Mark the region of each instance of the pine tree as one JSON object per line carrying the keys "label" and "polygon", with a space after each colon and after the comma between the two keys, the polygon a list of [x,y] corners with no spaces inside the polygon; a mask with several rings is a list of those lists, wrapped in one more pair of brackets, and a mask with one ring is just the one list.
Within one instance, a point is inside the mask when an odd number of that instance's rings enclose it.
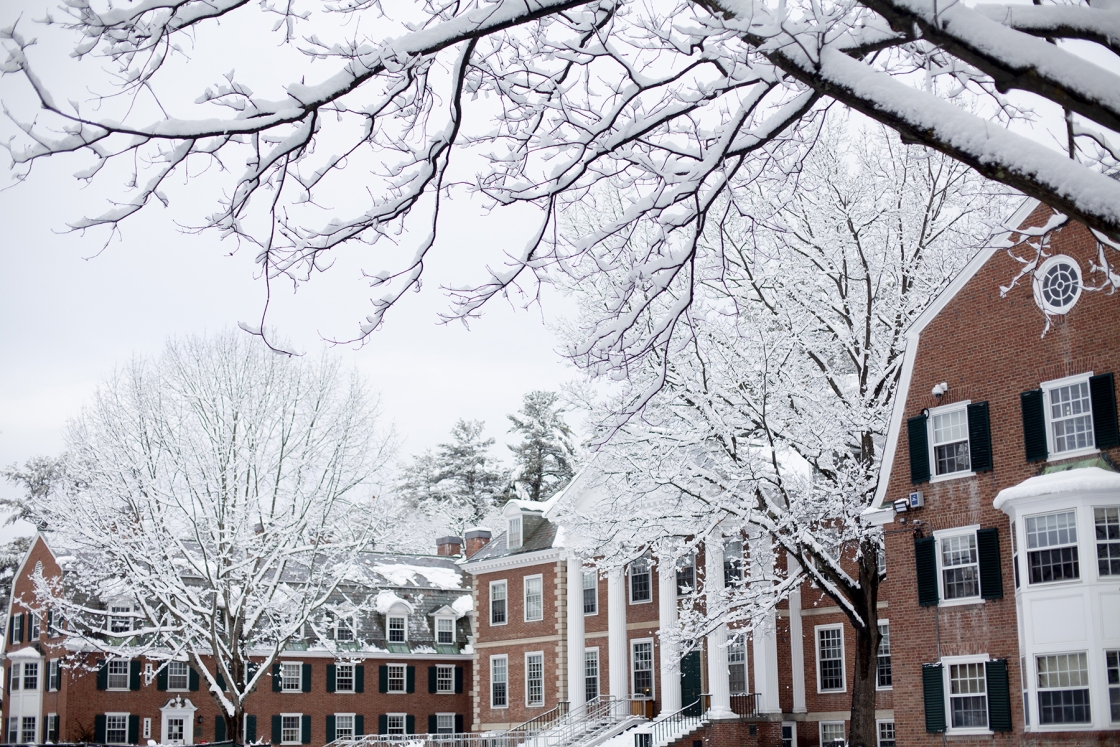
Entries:
{"label": "pine tree", "polygon": [[566,485],[574,475],[576,453],[571,441],[572,431],[563,419],[564,411],[558,404],[559,396],[553,392],[536,390],[524,395],[522,407],[518,414],[508,416],[512,424],[509,432],[521,435],[521,444],[509,446],[514,455],[515,466],[511,479],[510,493],[535,501],[546,499]]}

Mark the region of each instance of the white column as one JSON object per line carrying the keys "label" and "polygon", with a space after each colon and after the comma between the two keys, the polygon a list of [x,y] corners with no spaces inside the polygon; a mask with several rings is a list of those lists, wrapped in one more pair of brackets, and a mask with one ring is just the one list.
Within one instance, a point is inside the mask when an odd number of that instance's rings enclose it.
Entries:
{"label": "white column", "polygon": [[[807,713],[806,702],[803,629],[801,614],[801,594],[799,585],[789,596],[789,621],[791,654],[793,713]],[[790,558],[788,562],[788,575],[792,577],[800,573],[801,569],[800,565],[796,559]]]}
{"label": "white column", "polygon": [[629,696],[629,663],[626,621],[626,595],[624,570],[620,568],[609,571],[608,577],[608,670],[610,685],[609,692],[612,697],[624,702]]}
{"label": "white column", "polygon": [[[734,714],[730,707],[730,691],[727,643],[728,629],[726,623],[720,623],[707,635],[708,661],[708,688],[711,695],[711,706],[707,716],[712,719],[734,718]],[[715,534],[708,537],[705,543],[706,570],[704,584],[709,614],[722,612],[725,606],[720,596],[724,588],[724,552],[722,536]]]}
{"label": "white column", "polygon": [[580,558],[573,555],[567,558],[567,582],[566,586],[567,604],[567,685],[570,708],[573,709],[585,703],[586,690],[584,682],[584,659],[585,637],[583,602],[583,570]]}
{"label": "white column", "polygon": [[[755,684],[758,694],[758,708],[761,713],[780,713],[775,614],[772,610],[756,626],[753,633],[753,649]],[[771,583],[767,579],[773,579],[773,555],[768,544],[768,539],[764,537],[751,540],[751,553],[752,579],[759,579],[754,583]]]}
{"label": "white column", "polygon": [[661,714],[671,714],[681,709],[680,655],[678,645],[665,639],[665,631],[676,632],[678,617],[677,588],[675,567],[666,559],[660,559],[658,565],[659,593],[659,627],[661,632],[660,651],[660,676]]}

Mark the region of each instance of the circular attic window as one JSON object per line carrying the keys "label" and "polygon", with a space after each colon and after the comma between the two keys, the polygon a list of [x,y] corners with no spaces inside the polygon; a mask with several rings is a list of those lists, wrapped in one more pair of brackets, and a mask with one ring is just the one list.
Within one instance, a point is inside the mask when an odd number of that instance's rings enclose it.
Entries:
{"label": "circular attic window", "polygon": [[1057,255],[1046,260],[1035,273],[1034,287],[1036,300],[1040,307],[1049,314],[1065,314],[1072,308],[1079,298],[1082,291],[1082,280],[1080,268],[1076,261],[1065,255]]}

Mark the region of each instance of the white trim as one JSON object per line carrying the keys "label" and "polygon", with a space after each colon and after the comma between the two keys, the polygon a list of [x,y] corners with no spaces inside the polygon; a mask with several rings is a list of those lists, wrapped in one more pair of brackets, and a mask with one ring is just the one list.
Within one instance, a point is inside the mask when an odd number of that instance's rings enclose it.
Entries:
{"label": "white trim", "polygon": [[586,695],[587,679],[587,654],[593,651],[595,655],[596,675],[595,673],[596,685],[596,697],[602,693],[602,669],[600,655],[600,651],[598,646],[591,647],[585,646],[582,666],[584,694]]}
{"label": "white trim", "polygon": [[818,722],[818,731],[819,743],[822,745],[826,745],[824,734],[824,729],[825,725],[831,725],[840,724],[842,733],[845,740],[847,739],[847,732],[845,728],[846,721],[822,721],[824,720]]}
{"label": "white trim", "polygon": [[[356,668],[358,665],[351,661],[341,662],[335,662],[335,679],[334,694],[356,694],[357,674]],[[342,666],[348,666],[352,668],[351,673],[351,689],[345,690],[339,689],[338,682],[339,682],[338,667]],[[407,677],[407,669],[406,671],[406,679]]]}
{"label": "white trim", "polygon": [[654,638],[646,638],[630,639],[629,644],[630,664],[629,668],[630,674],[630,693],[632,698],[644,700],[647,698],[639,696],[636,692],[635,681],[635,657],[634,652],[636,645],[649,643],[650,647],[650,686],[651,692],[648,699],[652,700],[656,698],[657,693],[655,672],[657,668],[655,656]]}
{"label": "white trim", "polygon": [[[598,572],[595,568],[589,571],[583,571],[581,576],[580,597],[580,604],[585,617],[598,616],[600,606],[598,600],[598,583],[599,581]],[[584,597],[584,592],[588,589],[584,586],[585,580],[588,575],[593,576],[594,580],[595,611],[590,613],[586,611],[586,607]]]}
{"label": "white trim", "polygon": [[[544,707],[546,702],[545,687],[545,660],[543,651],[532,651],[524,653],[524,691],[525,703],[527,708],[537,708]],[[531,702],[529,694],[529,656],[540,656],[541,672],[540,678],[541,696],[540,702]]]}
{"label": "white trim", "polygon": [[[893,690],[893,651],[888,654],[891,658],[891,663],[892,685],[888,686],[880,686],[878,683],[878,649],[876,652],[876,690],[881,692]],[[885,625],[888,629],[888,648],[890,645],[890,626],[889,619],[877,619],[877,627]]]}
{"label": "white trim", "polygon": [[[928,409],[928,415],[926,419],[927,435],[927,447],[930,470],[930,483],[942,482],[976,476],[971,464],[971,437],[969,433],[969,427],[967,407],[971,404],[971,399],[962,401],[943,405]],[[966,442],[968,443],[970,469],[947,473],[940,475],[936,473],[937,467],[934,420],[935,416],[947,414],[957,411],[963,411],[965,415]]]}
{"label": "white trim", "polygon": [[882,737],[880,729],[880,725],[890,723],[895,729],[895,741],[897,745],[897,727],[893,718],[889,719],[876,719],[876,747],[882,747]]}
{"label": "white trim", "polygon": [[987,601],[982,596],[983,591],[981,587],[980,572],[980,563],[978,541],[976,541],[977,551],[976,567],[977,571],[977,595],[953,599],[948,599],[945,594],[941,544],[942,539],[972,534],[975,540],[980,524],[966,526],[948,528],[934,531],[931,536],[935,539],[935,558],[937,578],[938,606],[943,607],[983,604]]}
{"label": "white trim", "polygon": [[564,552],[562,548],[557,547],[529,553],[520,553],[510,556],[503,556],[482,561],[466,563],[458,568],[471,575],[474,575],[536,565],[564,559]]}
{"label": "white trim", "polygon": [[1047,462],[1059,461],[1096,454],[1100,452],[1095,443],[1095,425],[1092,418],[1092,396],[1090,390],[1089,397],[1090,432],[1094,441],[1094,446],[1058,452],[1054,450],[1054,439],[1051,416],[1050,390],[1075,384],[1084,383],[1088,389],[1090,378],[1095,374],[1091,371],[1040,383],[1039,388],[1043,394],[1043,409],[1047,447]]}
{"label": "white trim", "polygon": [[[303,693],[303,666],[304,662],[300,661],[285,661],[283,662],[277,662],[280,666],[279,674],[280,678],[280,693]],[[284,683],[284,665],[295,665],[299,667],[298,685],[296,689],[286,689]]]}
{"label": "white trim", "polygon": [[786,727],[791,727],[791,747],[797,747],[797,722],[793,721],[781,721],[779,729],[779,739],[780,743],[784,744],[784,739],[780,731]]}
{"label": "white trim", "polygon": [[[842,623],[829,624],[814,626],[814,650],[816,667],[816,682],[818,694],[839,693],[846,692],[846,658],[844,628]],[[821,632],[826,630],[838,630],[840,634],[840,671],[842,684],[840,688],[823,689],[822,682],[820,636]]]}
{"label": "white trim", "polygon": [[[945,716],[946,735],[989,735],[994,733],[990,728],[990,695],[987,691],[987,674],[986,665],[992,658],[986,653],[982,654],[951,656],[945,656],[941,658],[943,680],[942,684]],[[982,663],[984,671],[986,711],[989,726],[985,728],[953,728],[952,722],[951,665],[970,664],[973,663]]]}
{"label": "white trim", "polygon": [[[281,719],[280,728],[281,745],[295,745],[302,744],[303,713],[279,713]],[[283,720],[286,717],[295,717],[297,720],[297,730],[298,732],[296,741],[286,741],[282,738],[284,733]]]}
{"label": "white trim", "polygon": [[[488,613],[487,617],[490,627],[503,626],[508,624],[510,616],[510,611],[509,588],[508,579],[493,580],[489,582],[488,609]],[[494,598],[493,592],[496,585],[501,585],[505,590],[505,596],[504,600],[505,604],[504,619],[502,622],[494,622],[493,607]]]}
{"label": "white trim", "polygon": [[[544,620],[544,593],[543,574],[533,574],[523,577],[523,618],[524,622],[539,622]],[[540,581],[540,617],[529,618],[529,583],[532,579]]]}
{"label": "white trim", "polygon": [[[625,576],[627,591],[627,604],[634,605],[652,603],[653,599],[652,559],[646,554],[634,560],[627,563]],[[646,563],[646,573],[649,578],[649,597],[644,600],[635,601],[633,598],[633,583],[632,570],[633,562],[642,561]]]}
{"label": "white trim", "polygon": [[[387,644],[398,643],[406,643],[409,641],[408,630],[408,614],[402,614],[398,612],[391,611],[385,615],[385,639]],[[404,637],[403,641],[392,641],[390,635],[390,622],[395,619],[399,619],[403,620],[403,631]]]}
{"label": "white trim", "polygon": [[[1055,254],[1044,260],[1032,274],[1032,287],[1036,303],[1042,311],[1048,315],[1063,316],[1069,312],[1077,303],[1084,290],[1084,282],[1082,270],[1078,261],[1066,254]],[[1062,262],[1066,262],[1075,268],[1077,277],[1077,288],[1073,299],[1065,307],[1060,309],[1052,307],[1048,304],[1043,295],[1042,282],[1047,272],[1054,266]]]}
{"label": "white trim", "polygon": [[[386,694],[408,694],[408,664],[401,662],[390,662],[385,664],[386,668]],[[390,685],[391,679],[388,667],[401,667],[404,671],[401,679],[402,685],[401,690],[392,690]]]}
{"label": "white trim", "polygon": [[[435,635],[434,637],[436,645],[451,645],[455,643],[457,638],[456,629],[456,618],[452,615],[439,615],[434,618]],[[439,640],[439,622],[446,621],[450,622],[451,628],[451,641],[448,643],[444,643]]]}
{"label": "white trim", "polygon": [[[436,694],[455,694],[455,671],[456,667],[454,665],[438,664],[435,665],[436,671]],[[439,689],[439,669],[451,669],[450,685],[449,689],[443,690]]]}
{"label": "white trim", "polygon": [[353,734],[356,729],[356,718],[355,720],[356,713],[333,713],[335,720],[335,737],[338,738],[338,717],[351,717],[351,738],[358,735]]}
{"label": "white trim", "polygon": [[[387,734],[406,735],[407,733],[407,718],[409,714],[401,712],[395,712],[393,713],[386,713],[386,730]],[[402,719],[401,726],[402,731],[398,733],[389,731],[389,725],[388,718],[398,717]]]}
{"label": "white trim", "polygon": [[[128,739],[128,721],[131,714],[130,712],[104,712],[103,714],[106,718],[106,725],[105,734],[106,744],[129,744]],[[110,742],[108,738],[108,717],[112,716],[116,717],[123,716],[125,719],[125,742]]]}
{"label": "white trim", "polygon": [[[502,709],[508,709],[510,702],[510,682],[509,659],[507,654],[499,654],[488,657],[490,662],[489,673],[489,706],[491,710]],[[505,705],[494,705],[494,662],[502,659],[505,663]]]}
{"label": "white trim", "polygon": [[[119,657],[107,657],[105,660],[105,673],[106,677],[105,682],[105,692],[126,692],[131,691],[131,658]],[[126,687],[112,687],[109,683],[112,675],[109,670],[110,664],[116,661],[123,661],[126,666]]]}
{"label": "white trim", "polygon": [[441,732],[445,734],[452,734],[456,733],[455,719],[458,714],[451,712],[438,712],[433,715],[436,717],[436,733],[440,735],[439,726],[439,718],[442,716],[447,717],[451,717],[451,732]]}

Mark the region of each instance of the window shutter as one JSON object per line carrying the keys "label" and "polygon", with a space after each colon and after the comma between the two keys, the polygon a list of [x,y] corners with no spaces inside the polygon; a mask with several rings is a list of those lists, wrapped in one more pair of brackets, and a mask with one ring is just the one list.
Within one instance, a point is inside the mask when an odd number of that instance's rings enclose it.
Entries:
{"label": "window shutter", "polygon": [[908,419],[907,424],[910,458],[911,483],[917,483],[928,482],[930,478],[930,469],[928,447],[927,419],[923,414]]}
{"label": "window shutter", "polygon": [[335,741],[336,737],[336,725],[335,716],[329,713],[326,717],[326,742],[329,743]]}
{"label": "window shutter", "polygon": [[406,666],[406,693],[415,693],[415,666]]}
{"label": "window shutter", "polygon": [[138,744],[140,737],[140,719],[139,715],[128,715],[128,742],[131,744]]}
{"label": "window shutter", "polygon": [[245,732],[246,742],[255,742],[257,739],[257,717],[254,715],[245,715]]}
{"label": "window shutter", "polygon": [[[104,658],[97,661],[96,688],[99,690],[107,690],[107,662]],[[104,741],[103,739],[98,741]]]}
{"label": "window shutter", "polygon": [[156,680],[157,690],[162,692],[168,690],[168,675],[167,666],[162,666],[157,673]]}
{"label": "window shutter", "polygon": [[437,667],[431,665],[428,669],[428,693],[437,693]]}
{"label": "window shutter", "polygon": [[[378,669],[379,673],[379,693],[388,693],[388,680],[387,665],[380,665]],[[382,734],[387,732],[378,732]]]}
{"label": "window shutter", "polygon": [[129,689],[132,691],[138,691],[140,688],[140,682],[141,662],[137,659],[132,659],[129,663]]}
{"label": "window shutter", "polygon": [[106,716],[102,714],[95,715],[94,734],[94,741],[100,744],[104,744],[106,740]]}
{"label": "window shutter", "polygon": [[1008,732],[1012,730],[1011,717],[1011,708],[1007,666],[1005,659],[987,661],[985,669],[988,699],[989,719],[989,727],[996,732]]}
{"label": "window shutter", "polygon": [[301,744],[311,744],[311,716],[305,713],[301,718]]}
{"label": "window shutter", "polygon": [[200,686],[199,674],[193,667],[189,667],[189,687],[190,691],[195,692],[199,690]]}
{"label": "window shutter", "polygon": [[981,593],[981,597],[985,599],[999,599],[1003,598],[1002,575],[998,534],[998,528],[977,529],[977,547],[979,566]]}
{"label": "window shutter", "polygon": [[946,732],[946,725],[944,703],[944,688],[941,664],[922,664],[922,678],[923,682],[926,731],[932,733]]}
{"label": "window shutter", "polygon": [[460,694],[463,692],[464,668],[458,665],[455,669],[455,693]]}
{"label": "window shutter", "polygon": [[27,612],[22,614],[21,637],[21,641],[30,641],[32,637],[31,635],[30,626],[28,622],[28,616]]}
{"label": "window shutter", "polygon": [[15,645],[17,641],[16,640],[16,632],[15,623],[16,615],[11,615],[9,620],[8,633],[9,644]]}
{"label": "window shutter", "polygon": [[975,472],[991,471],[993,464],[993,459],[990,434],[989,404],[985,401],[968,405],[966,409],[968,422],[970,457],[971,468]]}
{"label": "window shutter", "polygon": [[280,745],[282,741],[282,717],[279,715],[273,715],[271,719],[272,725],[272,745]]}
{"label": "window shutter", "polygon": [[354,733],[355,737],[365,735],[364,722],[364,715],[358,714],[354,716]]}
{"label": "window shutter", "polygon": [[53,610],[47,610],[47,633],[48,637],[54,637],[54,614]]}
{"label": "window shutter", "polygon": [[437,715],[428,715],[428,734],[436,734],[438,730],[437,719]]}
{"label": "window shutter", "polygon": [[226,725],[224,717],[220,714],[216,714],[215,717],[215,742],[221,742],[226,740]]}
{"label": "window shutter", "polygon": [[382,735],[387,734],[387,714],[382,714],[378,716],[378,734]]}
{"label": "window shutter", "polygon": [[1039,389],[1020,393],[1024,438],[1025,456],[1027,462],[1045,461],[1048,455],[1043,391]]}
{"label": "window shutter", "polygon": [[462,714],[455,714],[455,731],[460,734],[464,733],[464,718]]}
{"label": "window shutter", "polygon": [[216,682],[220,690],[224,692],[227,690],[226,684],[223,676],[220,671],[216,671],[215,676]]}
{"label": "window shutter", "polygon": [[936,540],[932,537],[914,539],[915,563],[917,575],[918,599],[920,606],[933,606],[938,604],[939,598],[938,583],[936,565]]}
{"label": "window shutter", "polygon": [[1089,383],[1095,442],[1096,447],[1102,449],[1120,446],[1120,429],[1118,423],[1113,374],[1107,373],[1090,377]]}
{"label": "window shutter", "polygon": [[360,693],[364,692],[364,665],[355,665],[354,669],[355,673],[355,692]]}
{"label": "window shutter", "polygon": [[[260,662],[248,661],[245,666],[246,684],[251,681],[256,677],[260,667]],[[257,682],[253,687],[251,692],[255,692],[260,682],[258,679]]]}
{"label": "window shutter", "polygon": [[302,692],[307,693],[311,692],[312,678],[312,666],[309,662],[302,665],[302,674],[301,678]]}
{"label": "window shutter", "polygon": [[[336,690],[336,664],[328,664],[326,670],[326,691],[333,694]],[[328,738],[328,742],[333,741],[333,738]]]}
{"label": "window shutter", "polygon": [[272,688],[273,692],[282,692],[282,682],[280,674],[281,666],[279,662],[273,664],[272,669]]}
{"label": "window shutter", "polygon": [[415,716],[411,714],[406,714],[406,734],[415,734]]}

